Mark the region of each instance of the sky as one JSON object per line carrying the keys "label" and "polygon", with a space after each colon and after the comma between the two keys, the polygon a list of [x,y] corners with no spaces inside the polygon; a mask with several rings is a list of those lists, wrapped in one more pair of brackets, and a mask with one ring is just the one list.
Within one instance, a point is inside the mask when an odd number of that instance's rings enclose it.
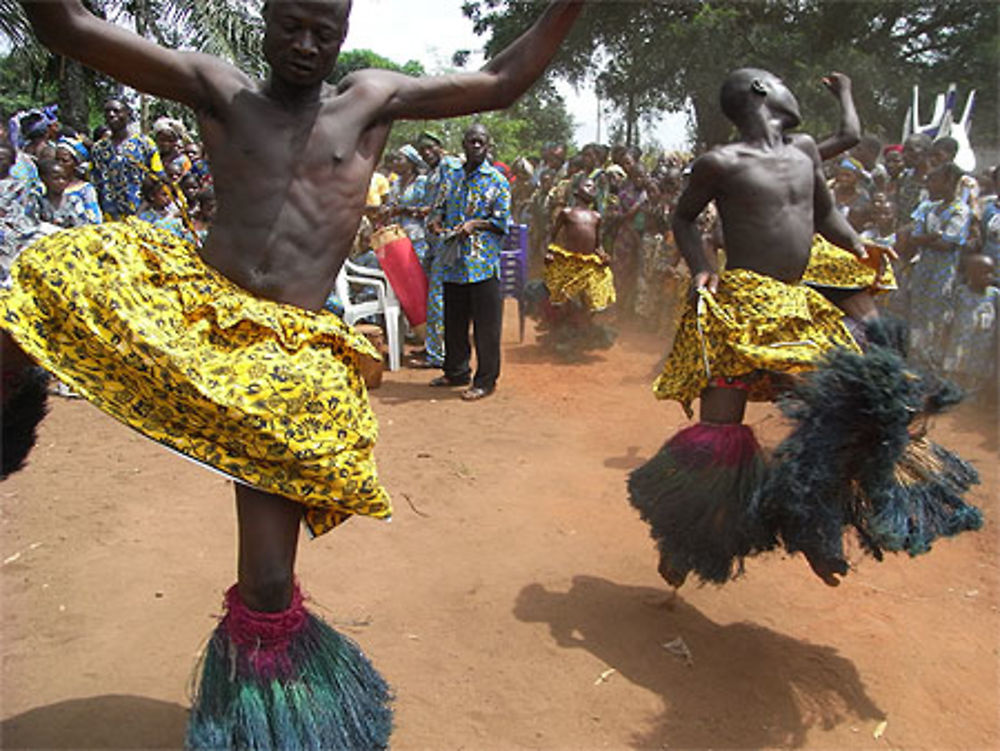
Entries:
{"label": "sky", "polygon": [[[486,38],[474,35],[472,22],[461,13],[462,0],[354,0],[345,50],[367,48],[400,64],[413,60],[419,61],[430,74],[451,66],[451,55],[457,49],[471,49],[480,54],[472,58],[467,68],[474,69],[483,63],[481,50]],[[591,86],[577,92],[565,82],[556,85],[566,100],[568,109],[576,124],[575,140],[578,146],[597,140],[608,142],[607,121],[601,122],[601,132],[598,140],[598,102]],[[665,150],[681,148],[686,144],[685,115],[668,113],[651,135]]]}

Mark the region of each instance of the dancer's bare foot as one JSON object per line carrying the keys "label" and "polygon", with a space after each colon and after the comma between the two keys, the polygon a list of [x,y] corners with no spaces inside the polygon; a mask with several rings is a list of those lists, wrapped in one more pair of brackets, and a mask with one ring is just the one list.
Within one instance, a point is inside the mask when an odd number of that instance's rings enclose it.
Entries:
{"label": "dancer's bare foot", "polygon": [[666,554],[661,554],[660,560],[658,568],[658,572],[664,580],[674,588],[678,588],[683,585],[689,572],[686,570],[681,571],[672,567],[669,558]]}
{"label": "dancer's bare foot", "polygon": [[807,561],[815,574],[827,585],[833,587],[839,586],[840,580],[836,576],[845,576],[849,570],[846,562],[840,559],[833,559],[823,557],[803,551]]}

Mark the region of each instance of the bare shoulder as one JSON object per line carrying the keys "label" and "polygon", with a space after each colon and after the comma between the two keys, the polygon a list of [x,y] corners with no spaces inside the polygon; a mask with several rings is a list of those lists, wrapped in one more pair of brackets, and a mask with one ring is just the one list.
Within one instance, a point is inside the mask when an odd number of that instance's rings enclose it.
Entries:
{"label": "bare shoulder", "polygon": [[801,133],[788,134],[788,143],[801,151],[805,154],[812,160],[818,163],[821,161],[818,147],[813,137],[807,134]]}
{"label": "bare shoulder", "polygon": [[255,90],[260,86],[257,81],[233,65],[215,56],[198,52],[179,52],[186,64],[198,79],[205,94],[205,108],[209,110],[208,114],[218,114],[239,93],[248,89]]}
{"label": "bare shoulder", "polygon": [[337,85],[336,90],[338,94],[349,94],[354,97],[380,105],[390,100],[408,81],[415,80],[411,77],[394,71],[375,69],[363,69],[351,73],[343,78]]}
{"label": "bare shoulder", "polygon": [[726,144],[714,147],[694,160],[691,165],[691,171],[692,179],[703,179],[721,176],[737,163],[739,159],[739,150],[737,144]]}

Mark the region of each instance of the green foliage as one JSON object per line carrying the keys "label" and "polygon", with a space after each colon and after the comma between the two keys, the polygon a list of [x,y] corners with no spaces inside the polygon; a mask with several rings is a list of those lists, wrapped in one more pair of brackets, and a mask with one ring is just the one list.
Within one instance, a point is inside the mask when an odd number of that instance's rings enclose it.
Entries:
{"label": "green foliage", "polygon": [[572,139],[573,125],[562,98],[548,82],[540,81],[508,110],[433,121],[402,121],[395,124],[387,146],[394,150],[406,143],[415,143],[421,132],[430,131],[439,134],[449,152],[459,153],[462,137],[466,129],[475,122],[483,124],[491,136],[496,157],[509,164],[519,156],[541,153],[542,147],[549,142],[567,143]]}
{"label": "green foliage", "polygon": [[[591,79],[624,121],[624,133],[634,132],[641,118],[691,105],[696,116],[697,140],[705,145],[727,140],[732,129],[717,107],[717,90],[728,70],[747,65],[766,68],[782,76],[799,97],[806,120],[803,128],[820,136],[833,130],[837,121],[836,103],[820,84],[822,75],[840,69],[853,78],[855,101],[865,129],[898,140],[912,86],[919,83],[928,100],[921,107],[930,109],[930,97],[955,82],[962,96],[977,88],[979,116],[973,120],[973,143],[994,144],[1000,136],[994,114],[998,110],[996,76],[1000,63],[1000,4],[975,0],[755,0],[643,0],[636,2],[588,2],[550,70],[572,81]],[[495,52],[510,42],[538,16],[538,4],[521,0],[467,0],[463,10],[474,22],[477,33],[488,34],[487,51]]]}
{"label": "green foliage", "polygon": [[[498,157],[506,162],[526,153],[540,153],[543,144],[552,141],[567,142],[572,137],[573,125],[563,100],[550,83],[543,81],[537,84],[510,108],[504,111],[436,121],[396,122],[388,143],[388,149],[397,149],[404,144],[416,142],[421,132],[428,130],[440,135],[449,149],[458,150],[464,131],[475,121],[486,126],[492,137]],[[413,76],[425,75],[425,71],[419,62],[411,61],[401,65],[368,49],[342,52],[333,72],[328,80],[332,83],[338,82],[347,75],[358,70],[372,68],[392,70]]]}
{"label": "green foliage", "polygon": [[411,60],[401,65],[368,49],[359,49],[342,52],[332,73],[327,80],[331,83],[336,83],[349,74],[358,70],[373,68],[391,70],[412,76],[420,76],[425,74],[423,66],[417,61]]}

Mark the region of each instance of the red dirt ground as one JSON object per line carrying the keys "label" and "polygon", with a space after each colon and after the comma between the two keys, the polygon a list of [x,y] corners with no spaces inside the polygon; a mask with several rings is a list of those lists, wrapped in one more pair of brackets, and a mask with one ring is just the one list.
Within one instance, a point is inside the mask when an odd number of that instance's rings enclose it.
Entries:
{"label": "red dirt ground", "polygon": [[[424,385],[432,373],[410,370],[390,374],[371,396],[383,430],[378,452],[383,479],[395,498],[396,516],[389,525],[362,518],[300,548],[299,574],[317,609],[363,646],[397,691],[394,749],[803,748],[987,749],[1000,747],[998,663],[1000,636],[996,417],[967,408],[935,425],[935,437],[975,462],[985,480],[973,496],[988,516],[984,531],[941,542],[926,557],[875,562],[854,550],[855,569],[836,591],[823,586],[801,559],[772,554],[749,561],[745,577],[723,587],[686,585],[673,602],[655,571],[656,557],[645,526],[626,501],[625,474],[650,456],[685,421],[678,406],[654,402],[648,387],[664,342],[630,333],[611,350],[583,364],[555,364],[529,339],[520,345],[509,306],[502,381],[495,396],[473,405]],[[229,483],[164,451],[79,401],[56,400],[28,468],[0,485],[3,748],[176,748],[182,744],[190,673],[235,571],[234,511]],[[784,429],[773,407],[759,406],[749,416],[770,444]],[[690,650],[690,663],[663,647],[677,638]]]}

